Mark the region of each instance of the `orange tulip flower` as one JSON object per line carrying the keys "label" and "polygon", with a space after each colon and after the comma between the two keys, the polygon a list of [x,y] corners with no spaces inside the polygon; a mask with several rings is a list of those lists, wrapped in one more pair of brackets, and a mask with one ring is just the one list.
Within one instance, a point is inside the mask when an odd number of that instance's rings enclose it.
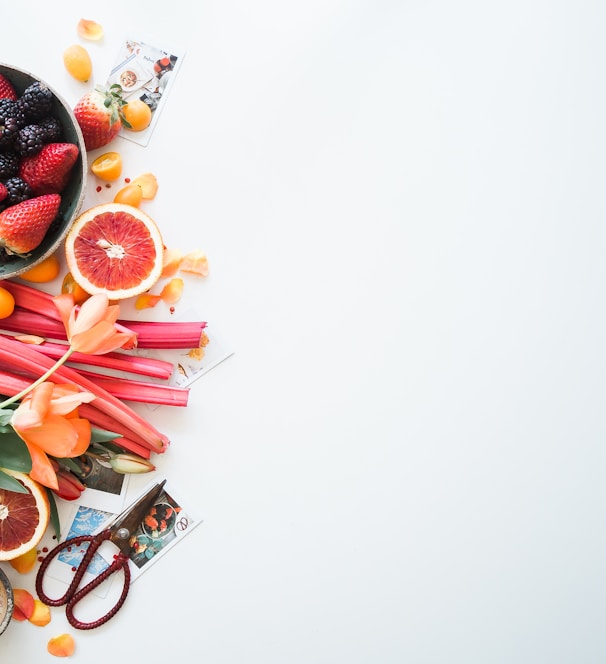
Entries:
{"label": "orange tulip flower", "polygon": [[120,310],[119,305],[110,305],[108,298],[105,294],[93,295],[80,305],[75,305],[73,294],[62,294],[55,297],[54,300],[66,330],[71,350],[91,354],[104,354],[119,348],[133,348],[136,344],[136,334],[116,322],[119,316]]}
{"label": "orange tulip flower", "polygon": [[78,406],[82,403],[88,403],[94,399],[95,395],[89,392],[79,391],[76,386],[69,384],[57,384],[50,382],[43,382],[35,387],[30,393],[25,396],[11,417],[11,425],[27,446],[32,460],[32,469],[29,475],[35,480],[52,489],[58,489],[58,482],[56,474],[48,455],[61,458],[79,456],[85,453],[90,443],[91,435],[91,426],[89,421],[78,416]]}

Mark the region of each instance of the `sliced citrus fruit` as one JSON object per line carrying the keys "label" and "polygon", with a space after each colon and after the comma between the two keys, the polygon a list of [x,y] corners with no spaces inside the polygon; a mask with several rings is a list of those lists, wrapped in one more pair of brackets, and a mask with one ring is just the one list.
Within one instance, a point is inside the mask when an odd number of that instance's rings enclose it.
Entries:
{"label": "sliced citrus fruit", "polygon": [[102,180],[108,182],[116,180],[121,176],[123,164],[121,155],[117,152],[111,151],[102,154],[93,161],[90,168],[93,173]]}
{"label": "sliced citrus fruit", "polygon": [[18,471],[3,469],[3,471],[18,480],[27,489],[26,493],[15,492],[0,488],[0,561],[6,561],[19,557],[38,545],[42,538],[49,523],[50,515],[50,505],[46,489],[27,475]]}
{"label": "sliced citrus fruit", "polygon": [[105,293],[111,301],[126,299],[150,289],[159,280],[163,262],[163,241],[157,225],[147,214],[134,206],[118,203],[107,203],[90,208],[79,216],[73,224],[66,238],[65,249],[68,268],[74,280],[83,290],[92,295]]}

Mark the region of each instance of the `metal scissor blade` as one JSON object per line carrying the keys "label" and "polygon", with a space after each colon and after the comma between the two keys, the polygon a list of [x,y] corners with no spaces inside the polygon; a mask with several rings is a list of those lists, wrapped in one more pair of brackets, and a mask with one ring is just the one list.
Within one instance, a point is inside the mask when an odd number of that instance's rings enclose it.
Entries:
{"label": "metal scissor blade", "polygon": [[120,515],[116,519],[110,526],[112,534],[110,538],[113,543],[117,546],[125,553],[128,551],[130,537],[141,523],[146,515],[162,493],[166,480],[154,485],[132,505]]}

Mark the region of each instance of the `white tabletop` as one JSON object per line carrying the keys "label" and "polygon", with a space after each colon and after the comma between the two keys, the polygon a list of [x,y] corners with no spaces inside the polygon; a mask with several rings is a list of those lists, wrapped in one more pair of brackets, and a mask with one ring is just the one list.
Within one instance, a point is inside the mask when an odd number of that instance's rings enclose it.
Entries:
{"label": "white tabletop", "polygon": [[[64,630],[74,634],[80,662],[194,660],[208,664],[449,664],[602,662],[606,656],[603,622],[606,578],[604,401],[605,167],[604,5],[598,2],[422,2],[353,0],[102,3],[21,1],[2,6],[0,60],[26,68],[49,81],[73,104],[87,88],[63,71],[62,50],[78,40],[74,26],[81,17],[97,20],[106,28],[103,43],[88,45],[101,83],[124,37],[151,36],[186,53],[148,147],[116,139],[131,174],[153,170],[161,184],[157,198],[146,205],[170,245],[204,249],[211,275],[186,290],[183,303],[197,307],[214,335],[235,353],[193,384],[187,409],[142,410],[173,439],[169,452],[157,458],[158,472],[174,482],[204,522],[138,580],[121,612],[105,626],[89,632],[73,632],[60,609],[46,628],[13,622],[0,638],[1,661],[47,662],[47,639]],[[2,564],[16,586],[30,583]]]}

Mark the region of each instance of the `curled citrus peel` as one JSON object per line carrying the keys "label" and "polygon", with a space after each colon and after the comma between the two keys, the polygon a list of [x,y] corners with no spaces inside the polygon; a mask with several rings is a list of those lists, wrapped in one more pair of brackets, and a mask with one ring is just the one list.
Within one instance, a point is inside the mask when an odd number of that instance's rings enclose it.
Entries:
{"label": "curled citrus peel", "polygon": [[181,299],[184,288],[184,280],[173,275],[180,271],[204,277],[209,273],[208,261],[206,255],[200,250],[196,250],[184,255],[177,249],[164,248],[163,255],[163,265],[160,279],[171,279],[164,286],[159,294],[146,292],[138,296],[135,302],[135,309],[140,310],[154,307],[161,301],[172,306]]}
{"label": "curled citrus peel", "polygon": [[68,657],[74,654],[75,648],[75,643],[74,639],[70,634],[64,633],[51,638],[47,644],[47,651],[52,655],[58,657]]}
{"label": "curled citrus peel", "polygon": [[195,250],[185,255],[181,261],[179,268],[181,271],[190,273],[205,277],[208,275],[209,271],[208,261],[206,256],[201,250]]}
{"label": "curled citrus peel", "polygon": [[151,173],[145,173],[132,180],[132,184],[140,185],[142,192],[142,196],[143,200],[150,200],[156,197],[158,189],[158,182],[156,176]]}
{"label": "curled citrus peel", "polygon": [[165,247],[163,254],[163,266],[161,276],[161,278],[166,278],[174,276],[178,272],[182,257],[180,250],[176,249],[170,249]]}
{"label": "curled citrus peel", "polygon": [[104,35],[104,30],[101,25],[93,20],[81,18],[77,25],[77,33],[81,38],[93,41],[99,41]]}

